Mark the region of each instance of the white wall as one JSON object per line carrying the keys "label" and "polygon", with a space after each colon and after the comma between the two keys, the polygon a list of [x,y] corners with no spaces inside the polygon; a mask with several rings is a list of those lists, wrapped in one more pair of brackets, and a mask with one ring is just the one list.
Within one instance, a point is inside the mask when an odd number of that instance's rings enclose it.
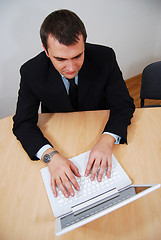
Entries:
{"label": "white wall", "polygon": [[155,43],[155,57],[156,59],[160,59],[161,61],[161,0],[160,2],[160,7],[158,4],[158,9],[159,7],[158,12],[159,12],[158,16],[158,20],[156,24],[157,26],[157,31]]}
{"label": "white wall", "polygon": [[39,28],[44,18],[52,11],[62,8],[66,8],[76,12],[84,22],[88,33],[88,42],[103,44],[114,48],[117,58],[125,79],[129,78],[142,72],[143,68],[150,63],[161,59],[161,0],[116,0],[80,0],[82,1],[69,0],[0,0],[0,7],[1,12],[0,17],[0,103],[0,118],[14,114],[17,100],[17,93],[19,86],[19,68],[23,63],[34,56],[42,50],[39,34]]}

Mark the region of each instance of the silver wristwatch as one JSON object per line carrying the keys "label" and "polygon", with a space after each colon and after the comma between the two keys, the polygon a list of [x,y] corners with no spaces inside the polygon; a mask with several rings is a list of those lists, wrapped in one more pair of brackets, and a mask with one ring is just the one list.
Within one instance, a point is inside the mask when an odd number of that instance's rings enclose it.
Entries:
{"label": "silver wristwatch", "polygon": [[56,154],[59,152],[55,150],[49,153],[44,155],[43,160],[46,164],[47,163],[50,162],[51,158]]}

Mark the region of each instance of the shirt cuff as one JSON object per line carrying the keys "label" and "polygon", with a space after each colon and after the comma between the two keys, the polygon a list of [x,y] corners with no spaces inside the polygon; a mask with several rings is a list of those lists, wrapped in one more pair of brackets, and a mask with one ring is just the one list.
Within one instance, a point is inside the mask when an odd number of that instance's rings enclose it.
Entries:
{"label": "shirt cuff", "polygon": [[40,159],[41,159],[41,158],[43,154],[47,149],[52,148],[52,146],[48,144],[45,145],[41,148],[40,149],[36,154],[36,157]]}
{"label": "shirt cuff", "polygon": [[109,132],[105,132],[102,134],[106,134],[110,135],[115,138],[115,140],[114,144],[119,144],[121,139],[121,137],[115,134]]}

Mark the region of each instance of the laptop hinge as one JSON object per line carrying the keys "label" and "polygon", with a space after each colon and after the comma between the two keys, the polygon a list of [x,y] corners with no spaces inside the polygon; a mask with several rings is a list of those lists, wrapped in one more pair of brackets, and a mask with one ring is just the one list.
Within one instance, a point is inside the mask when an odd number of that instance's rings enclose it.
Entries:
{"label": "laptop hinge", "polygon": [[72,211],[74,215],[80,214],[81,213],[92,208],[93,207],[98,205],[115,197],[119,196],[119,193],[117,189],[115,188],[109,191],[99,195],[91,199],[89,199],[89,200],[79,204],[72,207]]}

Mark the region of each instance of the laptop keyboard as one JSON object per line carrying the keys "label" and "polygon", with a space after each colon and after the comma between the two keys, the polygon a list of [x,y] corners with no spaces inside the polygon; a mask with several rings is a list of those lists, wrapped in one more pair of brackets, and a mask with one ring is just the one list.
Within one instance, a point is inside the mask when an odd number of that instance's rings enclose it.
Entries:
{"label": "laptop keyboard", "polygon": [[58,189],[57,188],[58,193],[58,197],[56,199],[57,203],[60,208],[69,204],[72,205],[73,205],[76,203],[86,201],[86,200],[92,198],[94,194],[95,195],[105,192],[108,186],[111,188],[115,188],[118,183],[123,180],[123,175],[122,177],[115,166],[112,168],[111,177],[109,178],[108,179],[105,173],[104,174],[101,182],[98,182],[96,176],[94,181],[91,181],[89,175],[88,177],[82,176],[79,178],[76,177],[76,179],[80,187],[80,191],[76,191],[75,189],[75,196],[73,197],[69,196],[68,198],[65,198],[61,191]]}
{"label": "laptop keyboard", "polygon": [[89,151],[70,159],[77,167],[82,177],[78,178],[76,177],[80,187],[80,191],[77,191],[73,188],[75,192],[75,196],[73,197],[69,196],[68,198],[65,198],[61,191],[57,188],[58,193],[58,197],[55,198],[51,186],[51,178],[50,173],[48,167],[41,169],[41,172],[51,207],[55,217],[63,216],[70,213],[70,212],[74,212],[74,214],[78,214],[83,209],[89,209],[91,205],[99,202],[103,202],[107,198],[113,197],[113,195],[117,195],[117,192],[131,184],[131,181],[128,176],[119,163],[116,158],[112,154],[112,171],[111,178],[107,178],[105,170],[102,181],[98,182],[96,177],[94,181],[90,181],[90,176],[84,178],[84,174],[89,157]]}

